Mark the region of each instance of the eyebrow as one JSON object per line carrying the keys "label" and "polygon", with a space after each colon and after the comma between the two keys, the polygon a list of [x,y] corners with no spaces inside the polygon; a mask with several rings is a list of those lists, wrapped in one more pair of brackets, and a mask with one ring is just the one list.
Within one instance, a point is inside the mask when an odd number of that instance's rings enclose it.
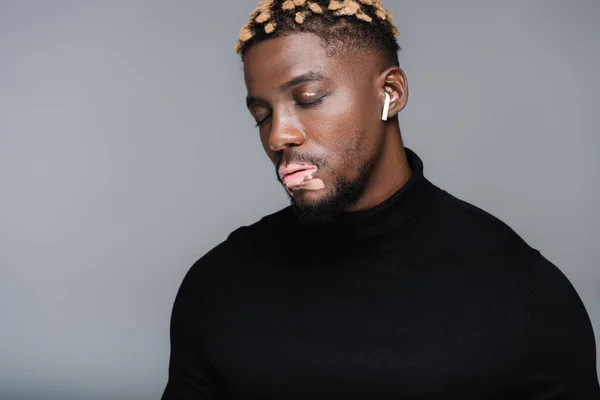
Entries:
{"label": "eyebrow", "polygon": [[[284,92],[290,90],[290,89],[303,83],[325,80],[322,74],[315,72],[309,72],[294,78],[280,86],[279,91]],[[253,96],[247,96],[246,100],[246,104],[248,108],[255,103],[264,102],[263,100],[257,97]]]}
{"label": "eyebrow", "polygon": [[284,92],[294,87],[303,83],[323,80],[324,78],[322,74],[314,72],[309,72],[292,79],[280,87],[280,91]]}

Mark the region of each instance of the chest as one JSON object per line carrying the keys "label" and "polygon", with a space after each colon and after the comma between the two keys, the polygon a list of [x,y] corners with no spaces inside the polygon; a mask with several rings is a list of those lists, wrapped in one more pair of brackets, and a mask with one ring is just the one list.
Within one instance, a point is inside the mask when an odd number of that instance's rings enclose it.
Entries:
{"label": "chest", "polygon": [[289,397],[292,393],[300,398],[324,396],[351,398],[411,395],[434,398],[453,390],[493,390],[494,385],[504,385],[514,370],[526,316],[523,294],[516,281],[492,275],[407,264],[372,265],[369,269],[349,267],[283,270],[266,269],[238,275],[214,302],[214,311],[207,316],[206,354],[233,392],[251,397]]}

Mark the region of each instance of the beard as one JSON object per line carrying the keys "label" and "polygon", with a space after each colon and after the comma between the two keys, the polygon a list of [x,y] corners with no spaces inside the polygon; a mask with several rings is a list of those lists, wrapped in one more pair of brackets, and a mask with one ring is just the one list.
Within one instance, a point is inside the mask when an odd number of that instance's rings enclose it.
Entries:
{"label": "beard", "polygon": [[[356,160],[363,160],[355,177],[350,179],[337,175],[333,175],[332,189],[329,195],[317,202],[304,204],[298,203],[294,197],[287,192],[292,209],[298,223],[306,227],[325,227],[335,223],[344,212],[359,199],[364,192],[369,179],[380,155],[381,149],[373,156],[365,160],[361,155],[364,145],[361,134],[355,134],[357,139],[342,152],[345,156],[342,170],[352,170],[351,166],[356,165]],[[329,165],[328,158],[323,154],[303,154],[294,148],[290,148],[285,151],[287,159],[314,165],[320,169],[326,169]],[[284,159],[284,152],[280,152],[277,156],[276,163],[276,173],[278,181],[285,187],[277,172]]]}
{"label": "beard", "polygon": [[368,180],[370,176],[376,160],[369,160],[362,165],[355,179],[349,179],[338,177],[334,179],[332,192],[325,198],[316,203],[310,204],[299,204],[292,196],[288,195],[295,217],[300,225],[308,227],[324,227],[336,222],[341,214],[350,206],[355,203],[364,192]]}

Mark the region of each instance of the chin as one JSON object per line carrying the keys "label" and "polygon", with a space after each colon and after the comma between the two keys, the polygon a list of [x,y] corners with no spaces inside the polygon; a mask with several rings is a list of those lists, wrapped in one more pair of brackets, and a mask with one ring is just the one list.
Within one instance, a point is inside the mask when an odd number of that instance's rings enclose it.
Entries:
{"label": "chin", "polygon": [[343,211],[339,204],[338,200],[334,194],[323,190],[319,191],[310,191],[303,190],[294,192],[294,196],[290,198],[292,206],[300,224],[307,226],[316,226],[330,223],[335,221],[336,217]]}
{"label": "chin", "polygon": [[293,192],[293,201],[300,206],[318,206],[320,203],[328,201],[326,200],[331,197],[331,193],[329,193],[325,190],[309,191],[311,190],[299,190]]}

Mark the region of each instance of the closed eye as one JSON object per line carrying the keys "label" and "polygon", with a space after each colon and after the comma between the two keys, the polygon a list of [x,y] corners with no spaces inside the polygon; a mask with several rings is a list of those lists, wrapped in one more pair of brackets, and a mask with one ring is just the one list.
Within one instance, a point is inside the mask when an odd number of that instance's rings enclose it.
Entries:
{"label": "closed eye", "polygon": [[268,115],[260,120],[256,123],[255,127],[259,127],[269,120],[271,116],[271,114]]}
{"label": "closed eye", "polygon": [[[304,108],[309,108],[317,106],[323,103],[324,100],[326,96],[323,96],[315,100],[313,100],[309,102],[296,102],[297,106]],[[259,127],[266,123],[271,117],[271,114],[268,115],[261,119],[256,123],[255,127]]]}
{"label": "closed eye", "polygon": [[321,104],[324,100],[326,96],[323,96],[313,101],[307,102],[297,102],[296,104],[301,107],[306,108],[308,108],[316,106]]}

